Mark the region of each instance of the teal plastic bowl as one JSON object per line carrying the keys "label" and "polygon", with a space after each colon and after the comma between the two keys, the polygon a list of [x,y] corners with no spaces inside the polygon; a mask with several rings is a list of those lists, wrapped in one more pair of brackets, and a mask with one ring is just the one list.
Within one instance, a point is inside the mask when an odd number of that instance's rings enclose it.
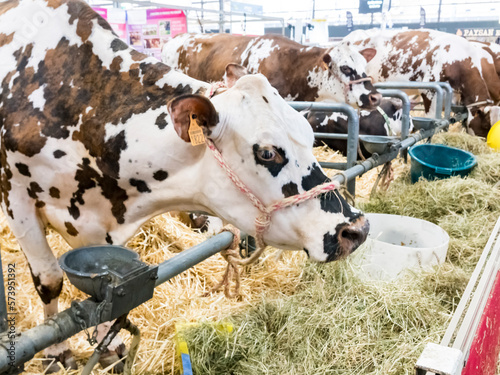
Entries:
{"label": "teal plastic bowl", "polygon": [[477,164],[476,157],[471,153],[460,149],[438,144],[423,144],[414,146],[409,149],[409,153],[411,157],[411,177],[412,183],[417,182],[421,176],[428,180],[449,178],[451,176],[467,176]]}

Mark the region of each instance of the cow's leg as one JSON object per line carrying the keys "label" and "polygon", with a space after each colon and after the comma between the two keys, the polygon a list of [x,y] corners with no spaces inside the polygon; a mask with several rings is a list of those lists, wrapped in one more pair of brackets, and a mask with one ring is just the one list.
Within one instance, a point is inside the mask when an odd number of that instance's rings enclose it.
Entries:
{"label": "cow's leg", "polygon": [[[100,365],[105,368],[115,363],[113,368],[115,373],[122,373],[124,368],[124,362],[120,361],[127,353],[125,345],[118,334],[111,342],[108,347],[107,351],[102,354],[99,360]],[[111,327],[114,322],[108,322],[98,325],[97,341],[101,342]]]}
{"label": "cow's leg", "polygon": [[[9,220],[9,224],[21,247],[27,259],[30,269],[36,290],[43,302],[45,320],[58,312],[58,298],[62,288],[63,280],[63,273],[58,264],[56,259],[49,246],[45,234],[44,227],[34,212],[28,213],[26,211],[22,212],[18,208],[15,212],[16,220]],[[61,362],[65,368],[77,369],[76,363],[67,343],[63,342],[45,349],[44,353],[47,358],[48,373],[60,370],[56,362]]]}

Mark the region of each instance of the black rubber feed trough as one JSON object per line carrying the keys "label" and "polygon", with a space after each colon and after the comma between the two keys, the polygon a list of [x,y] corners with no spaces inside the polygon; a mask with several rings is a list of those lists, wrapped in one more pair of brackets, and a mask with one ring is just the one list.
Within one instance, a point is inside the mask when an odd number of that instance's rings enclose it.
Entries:
{"label": "black rubber feed trough", "polygon": [[360,135],[359,138],[363,144],[365,148],[369,153],[374,154],[372,153],[382,154],[388,151],[393,143],[399,142],[399,138],[394,136],[380,136],[364,135]]}
{"label": "black rubber feed trough", "polygon": [[430,118],[420,117],[412,117],[412,119],[413,125],[415,130],[428,130],[432,128],[436,125],[434,119]]}
{"label": "black rubber feed trough", "polygon": [[149,267],[148,265],[139,260],[138,254],[124,247],[108,245],[79,248],[68,252],[62,255],[59,261],[61,267],[65,272],[71,283],[80,290],[88,294],[98,301],[106,299],[108,285],[118,285],[132,278],[138,274],[146,271]]}

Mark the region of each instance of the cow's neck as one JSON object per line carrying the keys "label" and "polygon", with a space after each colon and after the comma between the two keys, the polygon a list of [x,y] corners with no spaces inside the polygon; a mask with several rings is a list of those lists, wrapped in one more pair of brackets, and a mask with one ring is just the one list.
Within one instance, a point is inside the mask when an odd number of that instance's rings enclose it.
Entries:
{"label": "cow's neck", "polygon": [[332,101],[345,102],[346,100],[345,92],[340,79],[331,79],[329,71],[320,66],[316,65],[313,69],[309,71],[308,78],[308,85],[312,88],[317,89],[311,93],[315,96],[303,100],[310,101]]}

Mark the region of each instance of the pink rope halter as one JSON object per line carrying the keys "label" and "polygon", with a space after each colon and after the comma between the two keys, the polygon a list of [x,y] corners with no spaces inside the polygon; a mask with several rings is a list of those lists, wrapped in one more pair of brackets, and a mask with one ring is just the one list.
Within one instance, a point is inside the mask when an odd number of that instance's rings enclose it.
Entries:
{"label": "pink rope halter", "polygon": [[264,234],[268,229],[271,223],[271,217],[272,213],[280,209],[301,203],[316,197],[321,194],[337,189],[340,185],[340,183],[333,181],[322,184],[302,193],[287,197],[280,201],[273,203],[268,206],[264,205],[260,199],[255,196],[255,195],[241,180],[231,169],[224,160],[220,152],[214,144],[212,140],[206,138],[205,143],[213,153],[215,158],[221,167],[226,173],[230,179],[242,193],[246,195],[254,206],[260,211],[260,215],[255,219],[257,251],[252,254],[248,259],[236,261],[242,265],[250,264],[258,258],[266,247],[266,245],[263,239]]}
{"label": "pink rope halter", "polygon": [[346,98],[346,102],[347,100],[347,96],[349,91],[352,90],[352,85],[368,81],[373,82],[373,81],[372,77],[366,77],[356,80],[352,80],[347,83],[344,83],[344,94]]}

